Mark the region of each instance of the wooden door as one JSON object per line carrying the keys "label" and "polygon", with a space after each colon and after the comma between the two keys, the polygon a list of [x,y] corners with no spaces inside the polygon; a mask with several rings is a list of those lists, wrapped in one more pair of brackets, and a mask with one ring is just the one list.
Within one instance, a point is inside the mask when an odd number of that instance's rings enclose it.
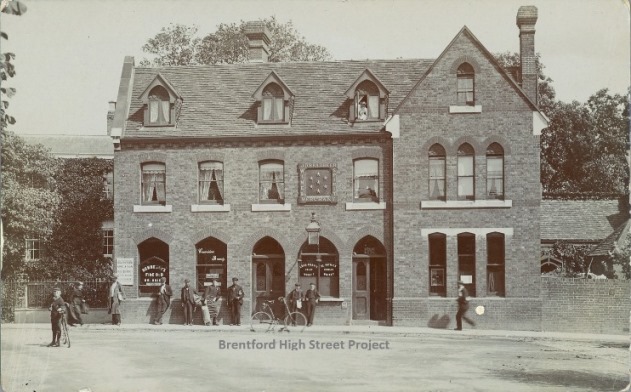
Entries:
{"label": "wooden door", "polygon": [[353,261],[353,293],[352,297],[353,305],[353,319],[358,320],[366,320],[370,319],[370,299],[371,295],[370,284],[370,260],[365,258]]}
{"label": "wooden door", "polygon": [[379,257],[377,258],[371,258],[370,265],[370,286],[371,290],[370,305],[370,319],[375,320],[386,320],[387,305],[386,301],[387,287],[387,278],[386,261],[384,257]]}

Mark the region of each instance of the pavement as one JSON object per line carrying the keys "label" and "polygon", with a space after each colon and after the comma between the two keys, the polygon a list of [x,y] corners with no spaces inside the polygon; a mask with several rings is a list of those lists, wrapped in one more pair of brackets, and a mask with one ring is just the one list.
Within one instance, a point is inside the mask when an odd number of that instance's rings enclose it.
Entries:
{"label": "pavement", "polygon": [[[550,340],[598,342],[604,343],[629,345],[631,341],[629,335],[598,334],[589,333],[551,332],[500,330],[487,330],[471,328],[458,331],[447,329],[420,327],[363,325],[314,325],[304,329],[310,334],[326,334],[337,333],[354,335],[406,336],[410,337],[435,336],[450,336],[500,338],[511,340]],[[92,331],[110,331],[114,330],[127,331],[190,331],[206,333],[235,333],[250,332],[250,325],[232,326],[227,325],[211,326],[198,325],[188,326],[173,324],[154,325],[148,324],[123,324],[119,326],[108,324],[85,324],[74,328]],[[2,323],[0,329],[50,329],[50,323]]]}

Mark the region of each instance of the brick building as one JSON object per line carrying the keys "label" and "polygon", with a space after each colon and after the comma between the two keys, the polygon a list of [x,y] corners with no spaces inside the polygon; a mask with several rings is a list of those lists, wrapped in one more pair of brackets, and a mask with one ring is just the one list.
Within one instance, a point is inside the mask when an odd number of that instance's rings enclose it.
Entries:
{"label": "brick building", "polygon": [[[140,319],[149,319],[149,299],[162,275],[177,289],[187,277],[201,290],[210,278],[217,278],[223,288],[236,276],[247,293],[242,313],[249,314],[262,300],[288,294],[296,282],[317,284],[323,298],[318,308],[317,323],[379,322],[390,325],[425,324],[435,316],[453,312],[457,279],[465,280],[476,303],[487,307],[487,316],[481,324],[493,327],[539,329],[541,313],[539,270],[539,210],[541,195],[539,176],[539,135],[547,120],[537,109],[537,79],[534,44],[536,7],[521,7],[518,16],[522,66],[507,72],[465,26],[436,59],[267,63],[268,31],[258,21],[247,25],[251,61],[247,64],[137,68],[132,57],[125,58],[115,109],[108,118],[108,131],[115,143],[115,267],[131,301],[125,306]],[[306,228],[310,224],[320,229],[317,244],[309,242]]]}

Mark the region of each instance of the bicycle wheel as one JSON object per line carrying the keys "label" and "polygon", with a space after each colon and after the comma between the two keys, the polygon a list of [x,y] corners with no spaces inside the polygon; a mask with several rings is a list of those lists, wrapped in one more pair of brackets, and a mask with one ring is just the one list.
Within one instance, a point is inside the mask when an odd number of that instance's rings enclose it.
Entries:
{"label": "bicycle wheel", "polygon": [[67,324],[64,318],[62,318],[62,329],[61,340],[61,344],[67,346],[67,348],[70,348],[71,342],[70,344],[70,340],[68,328]]}
{"label": "bicycle wheel", "polygon": [[305,329],[307,323],[306,318],[301,312],[293,312],[286,316],[284,321],[286,330],[290,331],[294,331],[301,332]]}
{"label": "bicycle wheel", "polygon": [[253,332],[266,332],[272,329],[273,321],[272,317],[268,313],[264,312],[256,312],[251,319],[250,330]]}

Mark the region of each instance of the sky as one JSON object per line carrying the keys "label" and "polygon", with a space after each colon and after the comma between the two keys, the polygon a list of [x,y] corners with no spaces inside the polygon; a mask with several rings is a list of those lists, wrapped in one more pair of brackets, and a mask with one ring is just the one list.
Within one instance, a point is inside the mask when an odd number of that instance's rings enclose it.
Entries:
{"label": "sky", "polygon": [[309,42],[327,47],[335,60],[357,59],[436,58],[465,24],[490,52],[519,52],[519,33],[515,20],[519,5],[537,5],[539,17],[536,25],[535,50],[541,54],[545,74],[551,78],[559,100],[584,102],[599,89],[607,88],[613,93],[625,94],[630,84],[630,17],[628,0],[323,0],[316,1],[218,0],[165,1],[159,0],[22,0],[29,8],[23,16],[0,14],[0,29],[9,35],[9,40],[2,40],[1,52],[14,52],[17,75],[2,85],[17,88],[17,94],[11,98],[8,111],[18,122],[9,129],[19,134],[105,135],[108,102],[116,99],[124,57],[134,55],[137,65],[146,55],[141,49],[145,42],[171,23],[198,26],[200,38],[216,30],[218,24],[261,19],[275,15],[280,23],[291,21],[298,32]]}

